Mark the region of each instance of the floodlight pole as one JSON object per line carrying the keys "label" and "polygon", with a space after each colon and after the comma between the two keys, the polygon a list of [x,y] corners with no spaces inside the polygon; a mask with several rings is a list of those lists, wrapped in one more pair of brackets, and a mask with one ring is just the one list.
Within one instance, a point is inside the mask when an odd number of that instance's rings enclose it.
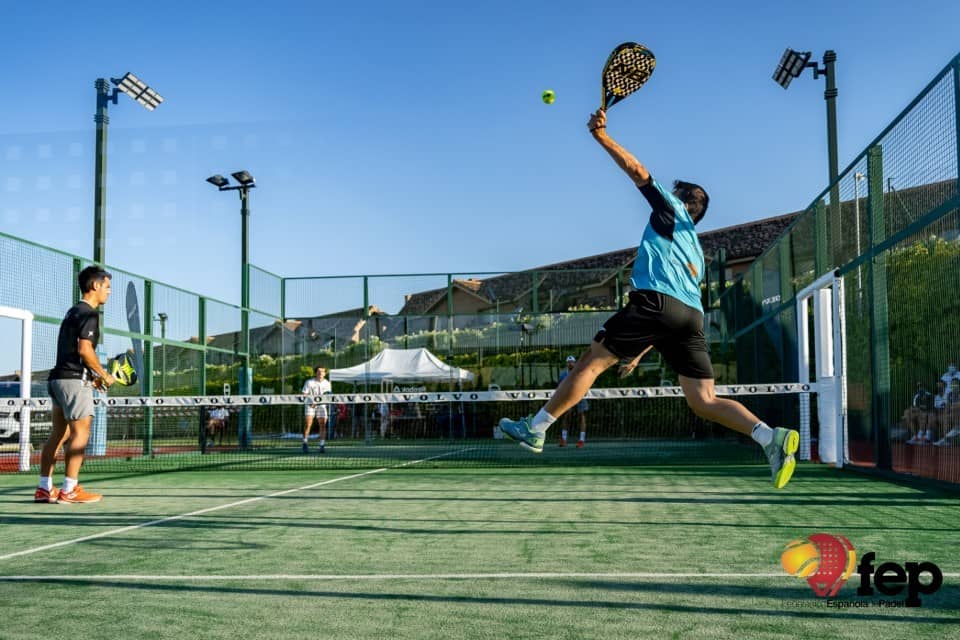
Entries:
{"label": "floodlight pole", "polygon": [[[242,270],[241,285],[241,323],[244,369],[243,375],[246,382],[250,368],[250,347],[249,324],[250,289],[249,272],[249,219],[250,215],[249,204],[249,186],[243,185],[239,190],[241,202],[241,223],[242,227],[241,238],[241,266]],[[248,394],[252,393],[252,389],[248,388],[244,390]]]}
{"label": "floodlight pole", "polygon": [[[241,202],[241,347],[243,353],[243,370],[241,374],[241,393],[252,394],[250,370],[249,304],[250,299],[249,258],[249,190],[256,187],[255,180],[245,171],[232,174],[239,184],[235,186],[228,186],[230,182],[219,175],[207,179],[207,181],[217,187],[219,191],[238,191]],[[240,447],[245,448],[249,447],[248,411],[244,408],[243,419],[240,428]]]}
{"label": "floodlight pole", "polygon": [[838,92],[836,87],[835,74],[836,53],[828,49],[824,54],[823,62],[825,67],[826,85],[824,96],[827,106],[828,147],[830,179],[831,183],[835,182],[839,176],[838,163],[837,123],[836,100]]}
{"label": "floodlight pole", "polygon": [[835,66],[837,55],[834,50],[826,50],[823,57],[823,68],[820,68],[816,62],[810,62],[806,66],[813,68],[814,79],[818,79],[821,75],[825,75],[826,85],[824,96],[827,107],[828,160],[829,164],[829,177],[830,183],[834,183],[839,176],[838,159],[837,126],[836,99],[838,94],[835,77]]}
{"label": "floodlight pole", "polygon": [[94,239],[93,262],[105,265],[105,226],[107,136],[107,126],[109,122],[108,107],[110,102],[117,103],[117,89],[111,89],[107,79],[100,78],[95,81],[97,96],[97,110],[94,118],[96,125],[95,152],[95,184],[94,195],[95,199],[94,220]]}
{"label": "floodlight pole", "polygon": [[[94,117],[96,125],[95,152],[94,227],[94,244],[93,259],[95,263],[105,264],[106,172],[108,106],[110,102],[118,103],[118,93],[122,90],[150,111],[154,109],[164,100],[132,74],[128,73],[119,79],[110,78],[118,86],[112,88],[106,78],[99,78],[94,82],[97,93],[97,109]],[[131,92],[131,86],[136,87],[136,94]]]}

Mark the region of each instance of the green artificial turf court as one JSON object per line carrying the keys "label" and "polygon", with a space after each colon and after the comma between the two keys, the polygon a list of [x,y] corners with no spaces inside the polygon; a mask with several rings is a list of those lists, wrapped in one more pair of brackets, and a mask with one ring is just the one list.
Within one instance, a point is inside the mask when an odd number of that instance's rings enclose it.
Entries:
{"label": "green artificial turf court", "polygon": [[[257,472],[217,471],[140,474],[84,474],[83,485],[107,495],[103,502],[89,505],[33,504],[34,475],[0,474],[0,638],[54,638],[871,638],[889,637],[944,638],[960,624],[960,555],[955,551],[960,522],[957,495],[885,481],[805,463],[785,491],[773,490],[765,466],[752,465],[494,468],[396,468]],[[847,536],[860,555],[872,549],[880,562],[931,561],[945,573],[943,586],[918,608],[883,607],[856,595],[856,572],[835,599],[871,602],[869,608],[829,608],[803,580],[786,574],[778,562],[785,543],[819,531]]]}

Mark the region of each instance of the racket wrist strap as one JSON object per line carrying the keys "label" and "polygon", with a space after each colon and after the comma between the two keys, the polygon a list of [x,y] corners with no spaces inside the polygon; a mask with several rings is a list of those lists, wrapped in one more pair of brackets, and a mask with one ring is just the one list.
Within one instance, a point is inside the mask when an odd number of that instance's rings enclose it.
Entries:
{"label": "racket wrist strap", "polygon": [[589,129],[590,132],[594,132],[600,129],[604,129],[607,127],[604,125],[599,125]]}

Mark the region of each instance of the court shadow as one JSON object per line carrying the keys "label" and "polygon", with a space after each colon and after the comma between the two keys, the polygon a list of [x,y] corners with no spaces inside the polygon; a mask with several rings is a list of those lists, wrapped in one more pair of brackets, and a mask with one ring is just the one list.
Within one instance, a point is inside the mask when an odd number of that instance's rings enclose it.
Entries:
{"label": "court shadow", "polygon": [[[571,609],[595,610],[652,611],[696,615],[721,615],[765,617],[823,619],[824,609],[769,608],[704,606],[650,602],[627,602],[620,600],[579,600],[575,601],[525,597],[488,597],[403,593],[346,592],[279,588],[218,586],[204,584],[142,583],[114,580],[88,580],[72,578],[24,579],[5,579],[0,576],[0,582],[51,584],[67,586],[101,587],[157,593],[174,593],[179,596],[194,593],[247,596],[254,598],[267,596],[301,598],[318,600],[364,600],[374,602],[424,603],[505,606],[526,609],[530,607],[553,607]],[[854,614],[858,620],[939,624],[954,624],[960,621],[960,615],[948,616],[922,615],[923,609],[916,609],[917,615],[867,613],[861,610]],[[769,589],[757,590],[757,597],[769,597]],[[650,590],[652,595],[664,585],[658,583]]]}

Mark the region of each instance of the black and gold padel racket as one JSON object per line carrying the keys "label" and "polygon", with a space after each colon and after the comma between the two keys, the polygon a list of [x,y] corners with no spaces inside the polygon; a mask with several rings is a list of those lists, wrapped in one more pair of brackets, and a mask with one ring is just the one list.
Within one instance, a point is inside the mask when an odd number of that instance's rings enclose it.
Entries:
{"label": "black and gold padel racket", "polygon": [[656,66],[656,59],[653,53],[643,45],[631,42],[627,42],[620,45],[611,53],[604,67],[602,75],[602,96],[601,109],[605,110],[627,97],[639,89],[648,81]]}

